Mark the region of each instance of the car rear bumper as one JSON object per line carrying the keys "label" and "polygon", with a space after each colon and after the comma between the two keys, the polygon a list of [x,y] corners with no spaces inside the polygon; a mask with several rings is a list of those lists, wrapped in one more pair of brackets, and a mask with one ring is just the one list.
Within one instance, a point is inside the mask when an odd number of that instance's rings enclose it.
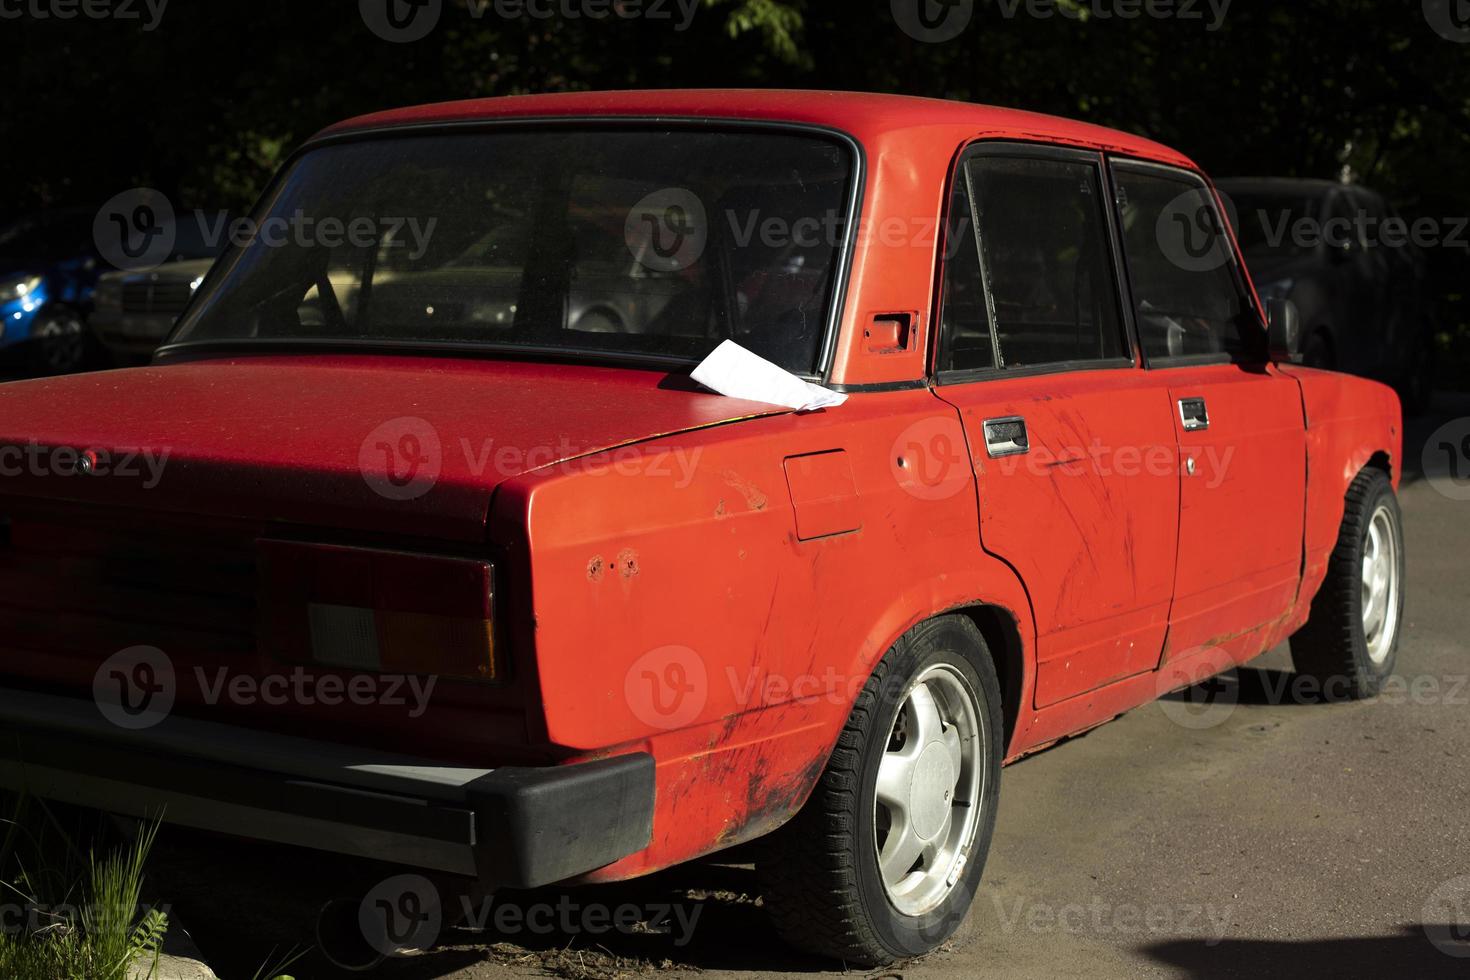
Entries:
{"label": "car rear bumper", "polygon": [[126,730],[107,721],[92,702],[0,688],[0,787],[40,797],[140,817],[161,817],[168,823],[478,877],[491,887],[539,887],[593,871],[647,847],[653,834],[654,764],[651,755],[637,754],[564,767],[480,769],[445,766],[424,760],[173,716],[143,730]]}

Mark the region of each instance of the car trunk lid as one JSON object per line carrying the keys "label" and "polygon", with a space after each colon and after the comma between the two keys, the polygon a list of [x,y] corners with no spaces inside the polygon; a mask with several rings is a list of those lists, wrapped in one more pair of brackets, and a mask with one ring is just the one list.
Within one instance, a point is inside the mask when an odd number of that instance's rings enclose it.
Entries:
{"label": "car trunk lid", "polygon": [[469,542],[483,541],[489,497],[499,483],[530,470],[583,458],[655,437],[777,411],[772,406],[701,393],[656,371],[438,358],[311,356],[229,358],[0,386],[0,495],[180,514],[205,515]]}

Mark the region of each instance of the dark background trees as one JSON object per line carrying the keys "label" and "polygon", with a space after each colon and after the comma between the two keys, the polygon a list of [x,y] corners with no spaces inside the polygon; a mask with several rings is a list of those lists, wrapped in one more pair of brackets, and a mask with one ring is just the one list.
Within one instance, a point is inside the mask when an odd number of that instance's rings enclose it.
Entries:
{"label": "dark background trees", "polygon": [[[698,0],[687,31],[672,0],[669,19],[507,16],[487,0],[446,0],[437,28],[417,43],[386,42],[366,28],[358,0],[172,0],[154,29],[144,31],[140,20],[36,17],[69,0],[0,0],[0,7],[25,16],[0,18],[0,188],[0,218],[43,206],[96,203],[129,186],[153,186],[188,206],[245,208],[286,153],[318,128],[350,114],[391,106],[466,97],[574,89],[688,86],[779,86],[900,92],[999,104],[1064,115],[1148,135],[1188,152],[1215,176],[1258,174],[1356,179],[1386,192],[1408,215],[1447,220],[1470,213],[1470,42],[1470,30],[1446,32],[1446,25],[1470,24],[1470,0],[1234,0],[1218,24],[1207,0],[1191,5],[1198,18],[1175,16],[1105,17],[1144,0],[1058,0],[1052,17],[1039,0],[975,0],[969,25],[952,41],[925,44],[899,30],[890,0]],[[1431,257],[1446,310],[1446,336],[1465,332],[1470,252],[1463,245],[1435,248]],[[586,12],[588,0],[539,0],[550,10],[566,3]],[[925,0],[933,13],[971,0]]]}

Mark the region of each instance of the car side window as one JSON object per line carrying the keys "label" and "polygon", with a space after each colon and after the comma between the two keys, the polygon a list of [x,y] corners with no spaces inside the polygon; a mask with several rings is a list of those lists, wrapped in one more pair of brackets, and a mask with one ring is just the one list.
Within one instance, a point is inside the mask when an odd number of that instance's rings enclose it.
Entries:
{"label": "car side window", "polygon": [[1151,361],[1192,358],[1256,361],[1261,355],[1257,317],[1240,280],[1231,243],[1225,232],[1214,198],[1203,181],[1182,171],[1156,167],[1115,165],[1114,172],[1126,260],[1139,334],[1144,351]]}
{"label": "car side window", "polygon": [[[974,215],[973,233],[952,241],[945,286],[940,371],[1032,368],[1064,364],[1131,360],[1111,257],[1100,170],[1091,160],[1005,155],[977,155],[961,167],[950,215],[951,235],[958,234],[959,216]],[[977,285],[985,302],[977,301]]]}

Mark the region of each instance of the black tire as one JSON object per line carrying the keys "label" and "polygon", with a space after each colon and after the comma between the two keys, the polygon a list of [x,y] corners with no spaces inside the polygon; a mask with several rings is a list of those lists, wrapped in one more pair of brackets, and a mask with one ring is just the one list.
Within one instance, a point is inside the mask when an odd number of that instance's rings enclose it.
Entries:
{"label": "black tire", "polygon": [[[812,797],[793,821],[767,840],[758,864],[765,888],[765,898],[779,933],[794,947],[863,967],[878,967],[932,951],[950,938],[965,920],[977,891],[995,826],[1003,737],[1000,686],[985,641],[973,623],[960,615],[927,620],[904,635],[884,657],[865,686]],[[978,728],[978,751],[968,749],[980,774],[979,817],[951,889],[938,906],[921,915],[904,915],[889,898],[878,864],[877,772],[895,731],[895,724],[914,683],[937,667],[969,687]],[[956,798],[944,793],[952,815],[966,811]],[[944,879],[955,873],[955,864],[948,864]]]}
{"label": "black tire", "polygon": [[[1346,507],[1338,541],[1329,561],[1327,576],[1312,605],[1308,622],[1290,641],[1292,657],[1298,673],[1315,678],[1327,700],[1365,699],[1377,695],[1395,668],[1403,622],[1404,586],[1404,549],[1401,511],[1388,476],[1378,469],[1368,469],[1359,474],[1346,494]],[[1387,597],[1386,607],[1393,631],[1374,657],[1364,621],[1364,560],[1372,522],[1379,513],[1384,514],[1394,548],[1391,561],[1396,584]]]}

